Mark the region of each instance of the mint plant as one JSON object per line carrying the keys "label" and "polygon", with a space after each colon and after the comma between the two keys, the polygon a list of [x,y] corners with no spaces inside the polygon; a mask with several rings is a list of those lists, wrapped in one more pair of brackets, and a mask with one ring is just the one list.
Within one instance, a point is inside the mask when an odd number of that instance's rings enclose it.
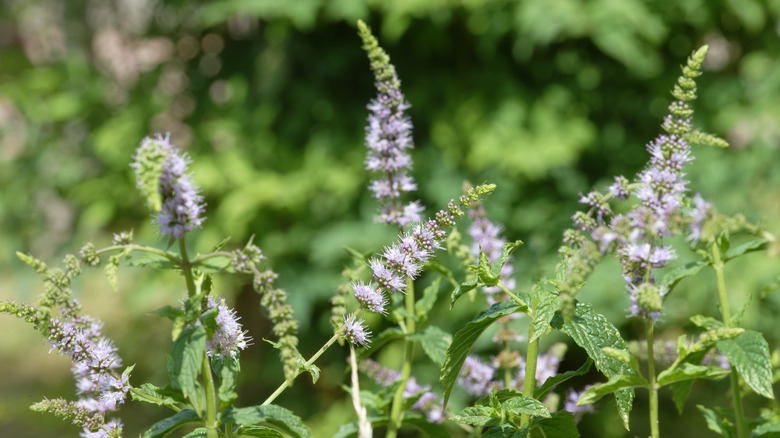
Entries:
{"label": "mint plant", "polygon": [[[227,251],[228,239],[216,243],[207,254],[191,254],[186,237],[206,225],[208,208],[188,169],[191,159],[160,134],[143,139],[132,160],[138,188],[160,233],[160,247],[134,244],[132,231],[115,234],[111,245],[100,248],[90,242],[64,259],[62,268],[51,267],[30,254],[17,256],[43,277],[44,292],[36,304],[0,301],[0,311],[28,321],[57,352],[71,358],[77,400],[47,399],[33,405],[32,410],[52,413],[76,425],[84,437],[122,437],[123,424],[111,414],[129,402],[149,403],[169,412],[169,417],[149,425],[143,437],[317,436],[295,412],[273,402],[302,374],[309,374],[315,385],[320,377],[319,358],[336,343],[349,349],[344,395],[352,401],[357,421],[346,421],[335,436],[367,438],[379,432],[394,438],[409,426],[429,436],[538,437],[579,437],[578,420],[595,409],[593,404],[606,395],[613,395],[621,422],[629,430],[635,390],[647,391],[650,436],[660,437],[659,391],[668,386],[677,409],[682,413],[696,380],[730,380],[732,406],[698,406],[710,429],[726,437],[772,436],[780,430],[780,413],[772,388],[780,375],[780,353],[772,357],[769,344],[760,332],[740,327],[741,313],[730,309],[724,269],[727,262],[777,244],[774,235],[740,216],[726,216],[689,187],[684,166],[694,159],[692,145],[727,147],[725,140],[692,128],[692,107],[707,46],[693,52],[672,92],[674,99],[660,127],[665,132],[647,145],[648,163],[632,180],[618,175],[605,192],[595,190],[580,196],[587,210],[573,214],[574,228],[564,231],[559,263],[526,291],[513,276],[513,255],[524,243],[501,236],[502,226],[488,218],[489,194],[501,188],[489,183],[466,187],[464,194],[428,217],[420,200],[406,200],[418,187],[412,175],[412,124],[398,74],[366,24],[356,24],[374,77],[377,96],[368,103],[365,168],[373,175],[369,188],[378,202],[376,221],[392,227],[398,237],[368,255],[349,249],[353,262],[331,299],[333,335],[311,356],[299,351],[299,328],[287,292],[275,286],[279,276],[252,238],[242,247]],[[177,271],[183,280],[177,300],[153,312],[171,321],[171,352],[166,363],[168,383],[162,386],[136,381],[113,342],[102,334],[100,320],[84,314],[70,286],[83,270],[103,266],[111,285],[116,288],[118,268],[122,265]],[[656,329],[664,323],[664,303],[684,280],[706,273],[705,267],[714,270],[720,316],[691,315],[695,330],[662,347],[655,339]],[[641,321],[643,339],[626,341],[615,323],[577,296],[598,263],[612,256],[620,262],[621,271],[613,276],[632,300],[625,316]],[[284,378],[260,405],[237,407],[241,353],[257,342],[268,342],[279,351]],[[247,275],[273,328],[274,339],[253,340],[225,298],[219,295],[213,278],[224,275]],[[487,303],[452,335],[429,316],[441,295],[453,306],[468,300]],[[588,359],[575,369],[560,369],[569,345],[557,342],[543,352],[541,342],[555,331],[562,333],[586,352]],[[404,345],[399,370],[378,362],[378,350],[396,340]],[[439,382],[428,383],[416,376],[419,352],[440,372]],[[746,413],[742,401],[751,392],[768,403],[758,416]],[[476,352],[476,344],[488,329],[495,331],[493,357]],[[593,367],[607,379],[578,389],[570,385],[573,378],[592,374]],[[469,402],[456,410],[449,404],[453,391],[462,391]],[[455,226],[468,215],[471,221],[466,241]],[[382,330],[371,326],[372,313],[391,326]],[[697,259],[674,266],[683,249]],[[457,266],[436,259],[436,255],[447,252]]]}

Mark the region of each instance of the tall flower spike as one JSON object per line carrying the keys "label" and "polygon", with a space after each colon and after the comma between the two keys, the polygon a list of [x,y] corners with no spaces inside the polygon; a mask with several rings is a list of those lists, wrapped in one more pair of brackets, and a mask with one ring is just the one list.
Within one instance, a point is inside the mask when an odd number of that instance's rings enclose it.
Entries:
{"label": "tall flower spike", "polygon": [[201,226],[205,207],[202,196],[198,192],[198,188],[191,180],[187,167],[191,161],[186,154],[182,154],[169,142],[169,134],[164,136],[157,134],[154,138],[148,137],[141,142],[131,165],[135,171],[137,179],[137,186],[147,198],[147,203],[157,214],[155,221],[160,226],[160,233],[167,235],[174,239],[179,239],[194,228]]}
{"label": "tall flower spike", "polygon": [[394,67],[390,62],[389,56],[383,50],[366,24],[358,20],[358,32],[363,42],[363,49],[367,52],[375,79],[375,85],[379,94],[367,104],[370,111],[365,141],[368,151],[365,163],[366,169],[377,174],[370,184],[370,189],[382,204],[377,221],[388,224],[395,224],[401,227],[413,222],[419,222],[423,207],[418,200],[402,205],[400,198],[402,194],[417,190],[417,186],[413,178],[407,174],[412,164],[412,160],[406,150],[414,147],[411,133],[412,123],[408,116],[404,116],[404,111],[410,107],[400,90],[400,82]]}

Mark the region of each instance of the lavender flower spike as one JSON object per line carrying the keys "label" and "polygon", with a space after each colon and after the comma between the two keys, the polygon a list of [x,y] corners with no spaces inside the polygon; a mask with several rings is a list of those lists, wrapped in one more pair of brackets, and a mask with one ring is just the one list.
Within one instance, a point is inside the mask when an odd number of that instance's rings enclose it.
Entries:
{"label": "lavender flower spike", "polygon": [[134,163],[130,166],[135,170],[137,178],[137,186],[147,198],[147,203],[157,214],[155,221],[160,226],[160,233],[169,235],[174,239],[181,239],[185,233],[202,224],[205,205],[196,185],[192,182],[186,168],[191,161],[188,156],[179,152],[169,141],[169,134],[164,136],[157,134],[154,138],[146,137],[137,150]]}
{"label": "lavender flower spike", "polygon": [[208,355],[212,356],[216,355],[223,359],[228,356],[235,359],[238,351],[246,348],[251,340],[239,322],[235,310],[229,308],[226,304],[224,298],[220,298],[216,301],[213,296],[208,296],[208,300],[207,305],[209,309],[216,307],[218,308],[218,313],[215,319],[216,325],[216,329],[212,338],[206,341],[206,350]]}
{"label": "lavender flower spike", "polygon": [[367,52],[376,81],[377,95],[368,105],[370,112],[365,141],[368,151],[365,163],[366,169],[379,175],[370,183],[370,189],[383,204],[377,221],[388,224],[395,224],[402,227],[410,223],[419,221],[423,207],[417,200],[404,205],[399,200],[401,194],[417,190],[417,186],[412,177],[407,174],[412,164],[412,160],[406,150],[414,147],[411,134],[412,122],[403,112],[410,107],[400,90],[400,82],[394,67],[386,54],[365,24],[360,20],[358,24],[359,34],[363,41],[363,49]]}

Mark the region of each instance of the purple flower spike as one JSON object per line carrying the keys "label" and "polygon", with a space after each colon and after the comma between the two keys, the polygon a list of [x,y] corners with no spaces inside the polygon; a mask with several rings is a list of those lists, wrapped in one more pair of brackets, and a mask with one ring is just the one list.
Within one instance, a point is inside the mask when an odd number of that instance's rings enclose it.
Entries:
{"label": "purple flower spike", "polygon": [[344,338],[348,340],[352,344],[356,346],[369,346],[371,333],[364,325],[364,320],[359,318],[350,321],[351,315],[345,316],[345,321],[347,321],[344,331]]}

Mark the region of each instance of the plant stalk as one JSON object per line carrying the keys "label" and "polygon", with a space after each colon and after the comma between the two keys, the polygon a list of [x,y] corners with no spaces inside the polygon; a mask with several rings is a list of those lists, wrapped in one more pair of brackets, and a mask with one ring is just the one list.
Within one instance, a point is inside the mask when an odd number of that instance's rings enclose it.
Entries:
{"label": "plant stalk", "polygon": [[414,351],[414,342],[408,337],[416,332],[415,310],[415,301],[413,283],[411,279],[407,279],[407,289],[405,297],[405,308],[409,316],[405,318],[406,322],[404,354],[404,359],[401,370],[399,385],[395,392],[391,408],[390,420],[387,429],[386,438],[395,438],[401,426],[403,417],[403,395],[408,381],[411,375],[412,363]]}
{"label": "plant stalk", "polygon": [[[536,388],[536,379],[535,377],[537,368],[538,350],[539,339],[538,337],[528,344],[526,358],[526,362],[524,374],[523,391],[523,396],[533,398],[534,392]],[[532,339],[534,337],[533,318],[533,312],[529,315],[530,319],[528,333],[528,339]],[[521,425],[527,425],[530,421],[530,415],[526,414],[521,414]],[[533,310],[535,311],[535,305]]]}
{"label": "plant stalk", "polygon": [[[724,272],[724,264],[721,258],[719,245],[716,240],[712,245],[712,256],[713,260],[712,267],[715,272],[718,294],[723,322],[727,327],[731,327],[731,319],[727,293],[726,290]],[[744,417],[741,400],[741,392],[739,386],[739,377],[736,369],[732,366],[730,379],[731,389],[734,406],[736,428],[737,438],[746,438],[746,430]]]}
{"label": "plant stalk", "polygon": [[213,377],[209,361],[208,355],[204,353],[202,364],[202,371],[206,395],[206,422],[207,438],[218,438],[218,426],[216,416],[216,408],[217,400]]}
{"label": "plant stalk", "polygon": [[659,438],[659,422],[658,399],[658,389],[655,370],[654,351],[653,345],[654,341],[654,321],[650,318],[645,318],[645,324],[647,341],[648,359],[649,391],[649,409],[651,436],[653,438]]}

